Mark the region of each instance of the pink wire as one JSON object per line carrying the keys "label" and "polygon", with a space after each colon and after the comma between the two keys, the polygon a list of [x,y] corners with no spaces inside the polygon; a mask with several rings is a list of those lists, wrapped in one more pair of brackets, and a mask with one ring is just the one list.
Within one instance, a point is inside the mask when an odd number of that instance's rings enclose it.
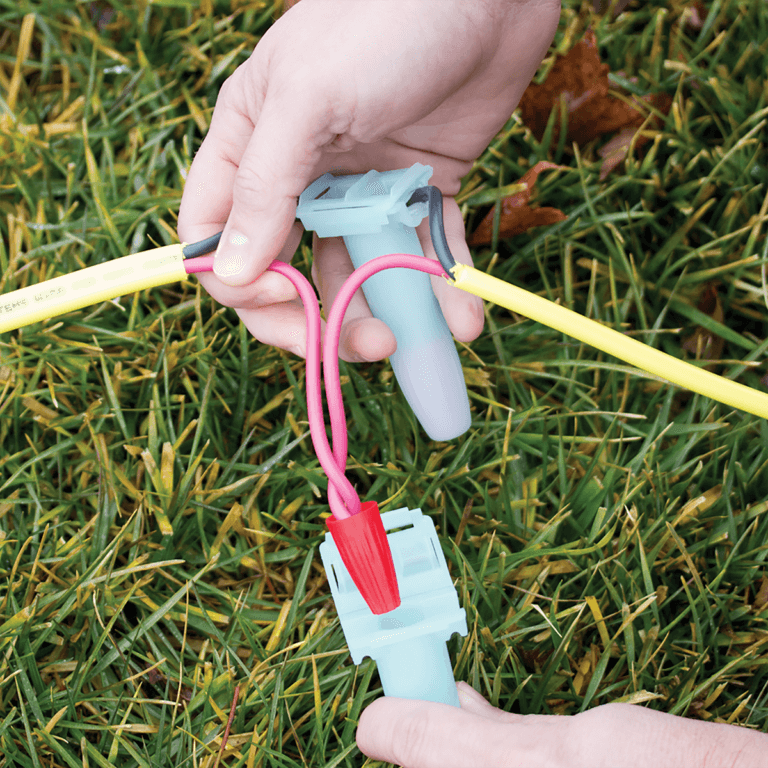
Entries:
{"label": "pink wire", "polygon": [[210,271],[213,270],[214,255],[208,255],[184,260],[184,266],[187,274],[192,274]]}
{"label": "pink wire", "polygon": [[[298,270],[282,261],[273,261],[267,268],[288,278],[296,288],[304,305],[307,325],[306,375],[308,417],[312,442],[321,464],[329,479],[328,496],[332,514],[340,520],[359,513],[361,504],[358,494],[344,474],[347,462],[348,440],[338,362],[338,351],[343,318],[354,294],[368,278],[380,271],[390,268],[409,268],[439,276],[446,276],[439,262],[424,257],[407,254],[393,254],[375,258],[354,271],[343,284],[333,303],[327,319],[323,359],[326,396],[331,423],[332,449],[328,441],[323,412],[320,378],[321,323],[318,299],[310,283]],[[211,271],[213,267],[213,256],[203,256],[184,261],[188,274]]]}
{"label": "pink wire", "polygon": [[[305,308],[307,327],[306,372],[307,404],[311,438],[322,467],[329,478],[329,500],[332,512],[339,520],[359,513],[361,504],[358,494],[344,474],[346,459],[342,465],[336,461],[329,445],[325,429],[320,382],[320,356],[321,320],[318,299],[309,281],[295,268],[283,262],[275,260],[269,265],[268,269],[283,275],[289,279],[296,288]],[[334,403],[335,407],[341,407],[343,416],[343,403]],[[333,407],[329,401],[329,411]],[[331,499],[332,488],[334,495]]]}
{"label": "pink wire", "polygon": [[[392,254],[375,258],[358,268],[346,279],[334,300],[327,318],[323,356],[324,376],[326,395],[330,417],[333,446],[333,456],[337,465],[343,470],[346,466],[348,446],[347,432],[339,373],[338,352],[342,322],[346,311],[353,296],[365,280],[382,270],[390,268],[409,268],[444,277],[445,272],[439,262],[424,257],[407,254]],[[334,508],[338,503],[337,489],[330,483],[328,493],[332,512],[338,517]],[[307,385],[309,390],[309,375]]]}

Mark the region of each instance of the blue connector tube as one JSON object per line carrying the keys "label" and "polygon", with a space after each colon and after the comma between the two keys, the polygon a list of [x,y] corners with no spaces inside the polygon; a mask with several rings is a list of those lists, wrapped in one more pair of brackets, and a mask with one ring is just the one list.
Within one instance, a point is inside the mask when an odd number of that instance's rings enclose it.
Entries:
{"label": "blue connector tube", "polygon": [[401,509],[382,514],[382,522],[388,535],[402,603],[397,609],[381,615],[373,615],[355,586],[329,532],[320,547],[320,553],[346,640],[354,663],[359,665],[366,655],[376,661],[385,696],[425,700],[460,706],[446,643],[454,633],[467,634],[466,613],[460,606],[432,520],[417,510]]}
{"label": "blue connector tube", "polygon": [[[460,361],[452,337],[426,274],[406,269],[389,269],[365,281],[363,292],[373,315],[385,322],[396,337],[397,349],[390,360],[400,388],[429,437],[435,440],[450,440],[464,433],[471,424],[469,402]],[[408,169],[343,176],[323,175],[307,187],[300,196],[296,214],[306,229],[315,231],[319,237],[342,236],[355,268],[379,256],[396,253],[424,256],[415,228],[429,212],[425,201],[406,205],[415,189],[426,185],[432,174],[432,167],[417,163]]]}

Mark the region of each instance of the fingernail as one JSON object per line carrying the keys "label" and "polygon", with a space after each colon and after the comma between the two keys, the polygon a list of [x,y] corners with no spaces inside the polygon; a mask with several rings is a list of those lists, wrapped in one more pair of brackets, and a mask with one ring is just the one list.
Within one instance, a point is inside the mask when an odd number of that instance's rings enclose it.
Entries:
{"label": "fingernail", "polygon": [[222,240],[220,243],[214,258],[214,272],[219,278],[226,278],[239,274],[243,269],[245,265],[245,257],[244,250],[248,243],[248,238],[244,235],[236,231],[231,231],[226,242]]}
{"label": "fingernail", "polygon": [[457,684],[459,694],[464,696],[477,705],[489,706],[489,704],[483,696],[471,686],[462,681]]}

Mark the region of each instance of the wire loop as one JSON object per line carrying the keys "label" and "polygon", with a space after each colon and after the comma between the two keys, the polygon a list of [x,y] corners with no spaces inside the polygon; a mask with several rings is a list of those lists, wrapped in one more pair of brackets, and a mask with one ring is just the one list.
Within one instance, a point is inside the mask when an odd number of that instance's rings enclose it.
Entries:
{"label": "wire loop", "polygon": [[344,474],[348,457],[348,436],[339,374],[338,353],[343,318],[354,294],[368,278],[380,271],[391,268],[408,268],[443,277],[446,273],[438,262],[424,257],[407,254],[393,254],[376,258],[356,269],[343,284],[333,303],[327,319],[323,357],[324,376],[333,447],[329,446],[326,434],[320,383],[320,311],[317,297],[309,281],[295,268],[283,262],[275,261],[267,268],[285,276],[294,284],[304,305],[307,323],[307,400],[310,430],[313,444],[321,464],[329,479],[328,495],[332,514],[338,519],[344,519],[360,511],[360,498]]}

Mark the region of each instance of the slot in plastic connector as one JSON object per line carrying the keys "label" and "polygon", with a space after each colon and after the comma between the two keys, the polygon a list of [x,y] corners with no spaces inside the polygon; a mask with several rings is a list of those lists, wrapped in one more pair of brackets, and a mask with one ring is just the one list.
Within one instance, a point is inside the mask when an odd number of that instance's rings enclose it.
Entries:
{"label": "slot in plastic connector", "polygon": [[366,655],[376,660],[385,695],[403,698],[425,700],[460,706],[446,643],[454,633],[467,634],[466,613],[460,606],[432,520],[418,510],[404,508],[381,515],[382,527],[390,532],[387,537],[395,569],[401,602],[398,608],[381,615],[374,614],[355,585],[335,543],[335,533],[327,534],[319,550],[353,663],[359,664]]}

